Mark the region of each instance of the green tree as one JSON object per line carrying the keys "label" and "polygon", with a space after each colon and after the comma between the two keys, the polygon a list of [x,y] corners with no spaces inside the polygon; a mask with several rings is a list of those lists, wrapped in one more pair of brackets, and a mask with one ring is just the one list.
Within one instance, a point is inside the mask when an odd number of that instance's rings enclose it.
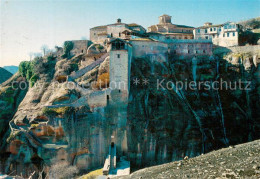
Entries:
{"label": "green tree", "polygon": [[27,72],[28,64],[31,62],[25,61],[24,61],[20,63],[19,68],[19,73],[22,75],[20,76],[26,77],[27,76]]}
{"label": "green tree", "polygon": [[63,57],[67,57],[70,56],[70,51],[73,49],[74,45],[72,41],[65,41],[64,44],[64,53]]}

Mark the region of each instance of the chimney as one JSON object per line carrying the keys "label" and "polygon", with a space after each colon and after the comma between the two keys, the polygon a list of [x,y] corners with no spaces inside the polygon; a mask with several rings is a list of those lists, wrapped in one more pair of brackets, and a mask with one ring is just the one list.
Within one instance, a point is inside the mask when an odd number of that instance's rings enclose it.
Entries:
{"label": "chimney", "polygon": [[209,26],[213,24],[210,22],[206,22],[205,21],[204,26]]}
{"label": "chimney", "polygon": [[121,23],[121,19],[119,17],[117,20],[117,23]]}

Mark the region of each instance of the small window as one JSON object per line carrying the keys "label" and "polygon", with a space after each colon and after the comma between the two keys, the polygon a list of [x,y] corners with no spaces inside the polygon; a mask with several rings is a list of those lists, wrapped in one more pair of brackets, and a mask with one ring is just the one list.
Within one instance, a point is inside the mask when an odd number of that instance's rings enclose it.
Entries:
{"label": "small window", "polygon": [[212,28],[210,28],[210,31],[212,31]]}
{"label": "small window", "polygon": [[216,28],[214,28],[214,31],[216,31]]}
{"label": "small window", "polygon": [[117,54],[117,58],[120,58],[120,54]]}
{"label": "small window", "polygon": [[208,39],[208,36],[204,37],[207,39]]}
{"label": "small window", "polygon": [[235,36],[235,32],[233,32],[233,36]]}
{"label": "small window", "polygon": [[96,35],[96,33],[93,34]]}
{"label": "small window", "polygon": [[190,50],[188,50],[189,55],[190,54]]}
{"label": "small window", "polygon": [[200,29],[197,29],[197,32],[200,33]]}
{"label": "small window", "polygon": [[203,51],[204,55],[206,52],[204,49]]}
{"label": "small window", "polygon": [[197,49],[195,53],[198,54],[198,53]]}
{"label": "small window", "polygon": [[119,37],[121,37],[121,33],[119,33]]}
{"label": "small window", "polygon": [[113,37],[113,33],[111,33],[111,37]]}
{"label": "small window", "polygon": [[207,33],[207,29],[205,29],[205,33]]}
{"label": "small window", "polygon": [[227,37],[229,37],[229,33],[227,33]]}
{"label": "small window", "polygon": [[219,31],[221,31],[221,28],[219,28]]}
{"label": "small window", "polygon": [[177,53],[175,49],[174,52],[175,55]]}
{"label": "small window", "polygon": [[225,37],[225,33],[224,32],[223,37]]}
{"label": "small window", "polygon": [[213,34],[213,38],[215,38],[215,34]]}

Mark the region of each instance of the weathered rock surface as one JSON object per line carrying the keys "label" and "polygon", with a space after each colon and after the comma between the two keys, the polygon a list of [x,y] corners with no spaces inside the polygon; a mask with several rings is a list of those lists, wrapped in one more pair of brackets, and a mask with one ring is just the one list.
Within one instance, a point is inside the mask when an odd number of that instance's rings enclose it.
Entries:
{"label": "weathered rock surface", "polygon": [[151,167],[136,171],[129,176],[121,177],[117,178],[128,179],[128,178],[135,179],[143,179],[178,178],[260,178],[260,140],[256,140],[256,141],[225,148],[192,158],[186,160],[182,160],[157,166]]}
{"label": "weathered rock surface", "polygon": [[[13,111],[6,121],[11,123],[9,133],[4,132],[4,136],[9,136],[8,140],[1,141],[2,151],[6,157],[0,160],[2,165],[1,169],[5,174],[13,171],[26,177],[30,176],[33,171],[37,171],[36,177],[55,171],[60,163],[64,171],[68,166],[73,166],[72,171],[84,173],[98,167],[102,167],[111,141],[111,136],[115,137],[118,156],[127,156],[131,163],[132,171],[142,168],[182,159],[186,156],[193,157],[227,146],[254,140],[260,138],[259,97],[260,93],[259,60],[259,52],[241,53],[230,52],[226,54],[221,53],[214,57],[204,57],[188,59],[179,59],[171,58],[167,61],[156,60],[147,56],[132,61],[130,94],[127,103],[122,99],[126,94],[101,88],[85,87],[85,84],[97,82],[98,78],[109,72],[109,58],[84,75],[74,81],[66,77],[78,70],[85,53],[68,59],[55,58],[50,65],[43,58],[43,63],[39,64],[40,71],[38,83],[29,89],[25,97],[18,107],[17,112]],[[194,89],[188,88],[178,89],[176,82],[188,83],[194,80],[198,82],[211,82],[216,81],[220,83],[221,79],[230,82],[241,80],[252,82],[249,90],[240,89],[232,90],[205,89],[206,84],[201,84],[203,89]],[[133,83],[135,78],[140,81],[137,85]],[[93,48],[94,54],[98,53],[97,48]],[[183,163],[176,167],[182,168]],[[163,82],[158,86],[158,80]],[[54,172],[53,176],[58,174]]]}

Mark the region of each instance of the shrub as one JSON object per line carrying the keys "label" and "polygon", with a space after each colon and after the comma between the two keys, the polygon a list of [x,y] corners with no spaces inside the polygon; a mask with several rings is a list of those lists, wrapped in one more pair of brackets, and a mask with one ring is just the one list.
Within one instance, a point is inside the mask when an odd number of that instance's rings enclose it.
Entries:
{"label": "shrub", "polygon": [[43,114],[46,115],[54,116],[68,114],[71,110],[72,108],[67,106],[66,107],[52,108],[44,108],[43,110]]}
{"label": "shrub", "polygon": [[97,80],[96,87],[97,88],[101,89],[99,88],[105,88],[109,87],[109,81],[110,83],[109,78],[109,73],[104,73],[100,75],[99,75]]}
{"label": "shrub", "polygon": [[35,74],[30,78],[30,87],[33,87],[36,82],[39,78],[39,76]]}
{"label": "shrub", "polygon": [[72,41],[65,41],[64,44],[64,55],[61,57],[66,57],[70,56],[70,51],[73,49],[74,45]]}
{"label": "shrub", "polygon": [[56,77],[56,81],[60,82],[58,83],[63,83],[63,82],[67,81],[67,76],[63,75],[58,76]]}
{"label": "shrub", "polygon": [[71,64],[70,65],[70,69],[69,72],[70,70],[69,74],[70,73],[74,71],[78,71],[79,70],[78,65],[79,64],[73,63]]}
{"label": "shrub", "polygon": [[58,98],[53,101],[54,103],[57,102],[62,102],[70,99],[70,97],[66,96],[62,96]]}
{"label": "shrub", "polygon": [[49,55],[47,58],[48,63],[49,62],[55,60],[55,57],[53,55]]}
{"label": "shrub", "polygon": [[29,61],[24,61],[20,63],[19,68],[18,70],[20,74],[22,77],[26,77],[27,79],[28,74],[31,74],[32,73],[31,62]]}
{"label": "shrub", "polygon": [[65,161],[61,162],[59,162],[51,166],[49,173],[50,178],[74,178],[75,174],[79,173],[78,172],[78,170],[76,166],[72,166],[70,165]]}

